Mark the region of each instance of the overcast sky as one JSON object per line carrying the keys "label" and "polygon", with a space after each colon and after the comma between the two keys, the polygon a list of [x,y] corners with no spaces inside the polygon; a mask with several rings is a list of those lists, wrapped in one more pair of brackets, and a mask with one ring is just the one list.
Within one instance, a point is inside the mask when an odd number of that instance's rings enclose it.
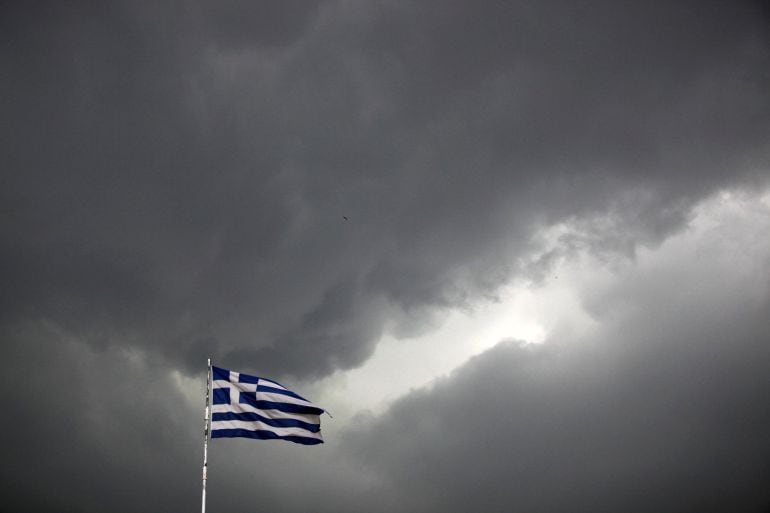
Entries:
{"label": "overcast sky", "polygon": [[278,441],[214,440],[209,447],[209,512],[640,512],[770,512],[770,9],[765,1],[536,0],[490,1],[221,0],[214,2],[2,2],[0,8],[0,338],[3,349],[0,513],[190,512],[199,509],[206,356],[225,368],[276,379],[334,413],[323,417],[324,446],[305,447]]}

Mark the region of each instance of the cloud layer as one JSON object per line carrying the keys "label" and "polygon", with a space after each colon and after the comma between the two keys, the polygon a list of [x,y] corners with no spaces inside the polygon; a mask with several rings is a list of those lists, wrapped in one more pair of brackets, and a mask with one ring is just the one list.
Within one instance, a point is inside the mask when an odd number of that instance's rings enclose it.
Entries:
{"label": "cloud layer", "polygon": [[768,120],[766,19],[756,4],[734,4],[728,11],[700,3],[679,2],[656,7],[641,3],[549,4],[357,4],[342,2],[260,11],[237,1],[216,6],[96,5],[76,10],[57,4],[6,8],[7,41],[1,50],[8,78],[3,85],[7,170],[3,190],[3,310],[5,319],[46,317],[98,345],[127,337],[176,364],[193,369],[207,351],[238,359],[256,358],[282,373],[316,376],[362,364],[388,322],[406,316],[411,326],[426,309],[458,305],[473,296],[495,290],[538,227],[576,216],[613,211],[632,227],[633,241],[654,241],[682,225],[689,204],[715,188],[764,176]]}
{"label": "cloud layer", "polygon": [[400,499],[381,510],[428,511],[506,510],[512,506],[530,511],[765,511],[770,502],[765,486],[770,448],[765,432],[770,412],[763,398],[768,387],[770,290],[770,245],[753,239],[770,221],[766,208],[758,212],[761,225],[725,225],[725,218],[709,232],[680,237],[632,268],[619,272],[610,286],[583,292],[587,307],[603,304],[596,328],[577,337],[564,330],[543,345],[523,346],[514,341],[504,343],[469,362],[447,379],[398,401],[386,414],[350,430],[348,449],[364,464],[374,466]]}
{"label": "cloud layer", "polygon": [[[326,452],[300,453],[267,445],[263,463],[279,470],[266,476],[234,445],[222,448],[222,461],[231,461],[218,491],[230,511],[250,510],[254,479],[265,504],[281,510],[360,510],[362,502],[411,511],[507,508],[678,511],[739,503],[757,509],[770,503],[760,490],[768,454],[760,431],[769,418],[758,391],[766,389],[768,268],[763,217],[714,221],[715,231],[685,238],[696,220],[723,189],[748,194],[735,212],[760,212],[770,164],[769,14],[763,2],[528,2],[282,2],[274,7],[232,0],[217,2],[7,3],[0,7],[0,93],[2,162],[0,200],[0,336],[7,364],[2,380],[11,421],[3,424],[7,463],[0,486],[11,511],[181,511],[197,507],[200,367],[210,353],[226,366],[308,385],[321,378],[338,378],[368,362],[384,335],[409,341],[431,331],[445,311],[469,311],[511,282],[546,286],[552,270],[587,258],[574,292],[596,324],[595,331],[577,334],[562,326],[539,348],[502,344],[432,387],[406,396],[381,417],[342,419]],[[283,480],[299,465],[308,489],[296,495]],[[667,250],[671,238],[705,245],[704,253]],[[587,281],[602,274],[603,288]]]}

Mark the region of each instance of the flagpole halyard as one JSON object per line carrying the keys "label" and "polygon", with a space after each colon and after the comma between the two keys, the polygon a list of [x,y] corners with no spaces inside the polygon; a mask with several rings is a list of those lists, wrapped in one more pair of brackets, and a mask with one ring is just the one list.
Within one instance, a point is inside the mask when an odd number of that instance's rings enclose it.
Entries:
{"label": "flagpole halyard", "polygon": [[211,387],[212,369],[211,358],[208,358],[207,363],[206,401],[205,405],[204,422],[204,450],[202,474],[202,502],[201,513],[205,513],[206,507],[206,495],[207,473],[207,450],[210,431],[210,397]]}

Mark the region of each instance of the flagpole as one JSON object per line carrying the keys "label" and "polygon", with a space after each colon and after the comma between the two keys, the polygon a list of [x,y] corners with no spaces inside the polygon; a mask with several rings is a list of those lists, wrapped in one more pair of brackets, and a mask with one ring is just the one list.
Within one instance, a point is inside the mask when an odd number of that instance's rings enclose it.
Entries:
{"label": "flagpole", "polygon": [[211,377],[212,370],[211,363],[211,358],[208,358],[207,363],[206,401],[204,419],[204,452],[202,474],[202,506],[201,513],[205,513],[206,509],[206,494],[207,472],[207,451],[209,436],[210,403]]}

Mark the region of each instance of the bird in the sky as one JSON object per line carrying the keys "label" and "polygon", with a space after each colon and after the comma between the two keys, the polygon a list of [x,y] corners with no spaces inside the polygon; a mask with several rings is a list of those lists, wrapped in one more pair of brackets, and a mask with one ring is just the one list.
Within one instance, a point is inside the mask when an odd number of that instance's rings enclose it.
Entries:
{"label": "bird in the sky", "polygon": [[348,221],[348,217],[346,216],[342,216],[345,221]]}

